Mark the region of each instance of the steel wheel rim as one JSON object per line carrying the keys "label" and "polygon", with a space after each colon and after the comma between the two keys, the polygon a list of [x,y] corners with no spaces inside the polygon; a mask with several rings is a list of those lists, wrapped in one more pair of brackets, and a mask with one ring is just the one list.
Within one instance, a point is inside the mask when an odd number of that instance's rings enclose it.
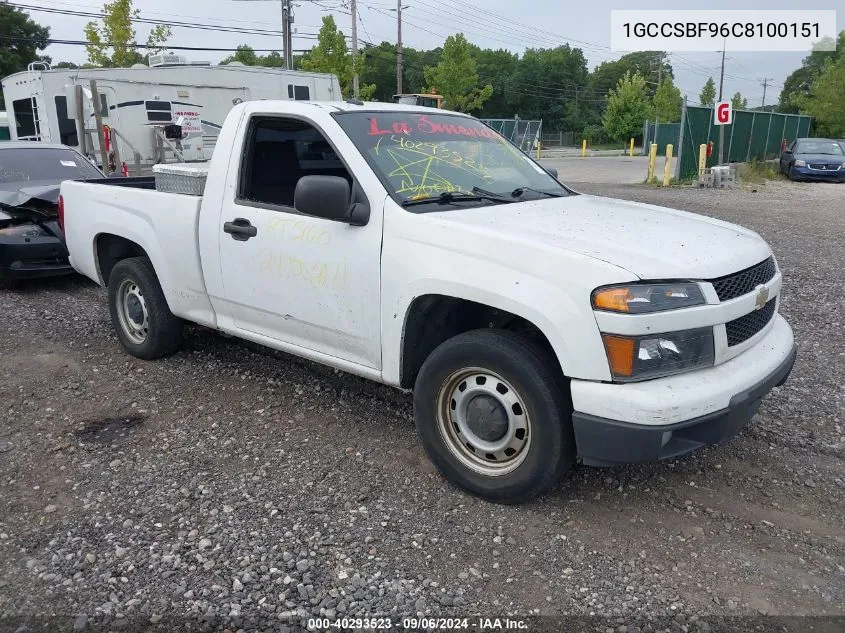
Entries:
{"label": "steel wheel rim", "polygon": [[[450,375],[442,384],[437,397],[437,423],[439,431],[448,449],[463,465],[477,473],[488,476],[501,476],[513,472],[522,464],[528,454],[532,439],[531,421],[523,398],[510,383],[494,372],[481,368],[474,367],[462,369]],[[485,432],[503,431],[499,437],[484,437]],[[484,412],[481,416],[477,415],[479,410]]]}
{"label": "steel wheel rim", "polygon": [[141,344],[145,342],[149,331],[149,316],[144,297],[137,283],[130,279],[121,282],[117,292],[117,311],[121,327],[129,339],[136,344]]}

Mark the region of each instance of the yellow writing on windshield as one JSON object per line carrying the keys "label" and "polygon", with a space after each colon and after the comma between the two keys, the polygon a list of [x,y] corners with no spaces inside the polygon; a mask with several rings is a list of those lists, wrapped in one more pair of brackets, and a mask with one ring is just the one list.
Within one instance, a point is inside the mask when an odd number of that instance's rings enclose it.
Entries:
{"label": "yellow writing on windshield", "polygon": [[388,137],[381,137],[373,150],[376,157],[387,157],[394,166],[386,173],[396,184],[396,193],[409,194],[411,199],[427,197],[441,193],[458,191],[463,188],[454,182],[462,177],[469,178],[473,185],[483,186],[495,182],[492,172],[480,163],[480,143],[461,143],[462,152],[455,151],[444,143],[410,140],[401,135],[392,135]]}

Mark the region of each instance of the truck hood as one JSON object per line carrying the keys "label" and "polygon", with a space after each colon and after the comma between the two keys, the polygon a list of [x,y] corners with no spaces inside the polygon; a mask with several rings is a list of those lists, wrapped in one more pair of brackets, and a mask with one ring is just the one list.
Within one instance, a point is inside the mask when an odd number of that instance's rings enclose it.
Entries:
{"label": "truck hood", "polygon": [[537,248],[566,250],[607,262],[624,269],[642,279],[711,279],[734,273],[763,261],[771,254],[770,248],[758,234],[746,228],[703,216],[646,204],[587,195],[573,195],[565,197],[431,213],[456,231],[467,230],[492,240],[499,238]]}

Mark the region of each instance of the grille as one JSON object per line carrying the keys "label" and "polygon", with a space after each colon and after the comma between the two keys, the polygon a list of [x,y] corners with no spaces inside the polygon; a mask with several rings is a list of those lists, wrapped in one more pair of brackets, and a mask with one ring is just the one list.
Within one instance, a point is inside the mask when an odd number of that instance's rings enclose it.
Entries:
{"label": "grille", "polygon": [[727,339],[729,346],[734,346],[744,342],[751,338],[766,326],[774,315],[776,306],[776,298],[770,300],[763,308],[745,315],[726,324]]}
{"label": "grille", "polygon": [[710,281],[713,285],[720,301],[727,301],[749,293],[755,289],[758,285],[768,283],[775,275],[776,271],[775,260],[771,257],[759,264],[737,273]]}
{"label": "grille", "polygon": [[837,171],[841,168],[841,164],[821,163],[812,163],[808,165],[812,169],[826,171]]}

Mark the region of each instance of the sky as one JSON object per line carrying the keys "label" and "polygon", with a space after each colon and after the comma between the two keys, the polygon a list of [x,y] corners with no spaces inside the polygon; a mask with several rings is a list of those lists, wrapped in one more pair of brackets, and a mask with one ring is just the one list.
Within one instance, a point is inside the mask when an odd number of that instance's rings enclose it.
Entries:
{"label": "sky", "polygon": [[[403,41],[406,46],[425,49],[440,46],[448,35],[462,31],[472,43],[485,48],[504,48],[520,54],[527,47],[546,48],[566,43],[583,49],[591,69],[604,61],[615,59],[624,54],[610,49],[610,9],[801,9],[793,0],[720,0],[693,2],[657,0],[640,0],[636,3],[619,0],[521,0],[403,0]],[[134,0],[143,18],[240,28],[281,31],[281,0]],[[748,99],[749,107],[760,106],[763,98],[763,78],[769,78],[765,103],[775,103],[786,77],[799,66],[805,54],[780,52],[743,53],[727,52],[723,93],[726,99],[738,91]],[[350,0],[294,0],[295,29],[294,50],[311,49],[323,15],[330,12],[346,35],[351,32]],[[282,43],[280,35],[264,33],[234,33],[173,27],[170,45],[232,48],[245,43],[257,49],[278,49]],[[697,103],[698,93],[708,77],[713,76],[718,85],[721,51],[670,54],[676,84],[692,103]],[[376,43],[396,40],[396,0],[358,0],[358,39]],[[52,39],[84,40],[83,27],[91,18],[28,10],[33,19],[50,27]],[[103,3],[97,0],[8,0],[12,3],[45,9],[99,12]],[[55,61],[86,62],[83,46],[51,45],[46,52]],[[845,30],[845,7],[840,0],[814,0],[808,9],[837,9],[837,31]],[[192,51],[185,53],[190,59],[217,62],[229,53]],[[138,42],[143,42],[152,25],[137,24]]]}

